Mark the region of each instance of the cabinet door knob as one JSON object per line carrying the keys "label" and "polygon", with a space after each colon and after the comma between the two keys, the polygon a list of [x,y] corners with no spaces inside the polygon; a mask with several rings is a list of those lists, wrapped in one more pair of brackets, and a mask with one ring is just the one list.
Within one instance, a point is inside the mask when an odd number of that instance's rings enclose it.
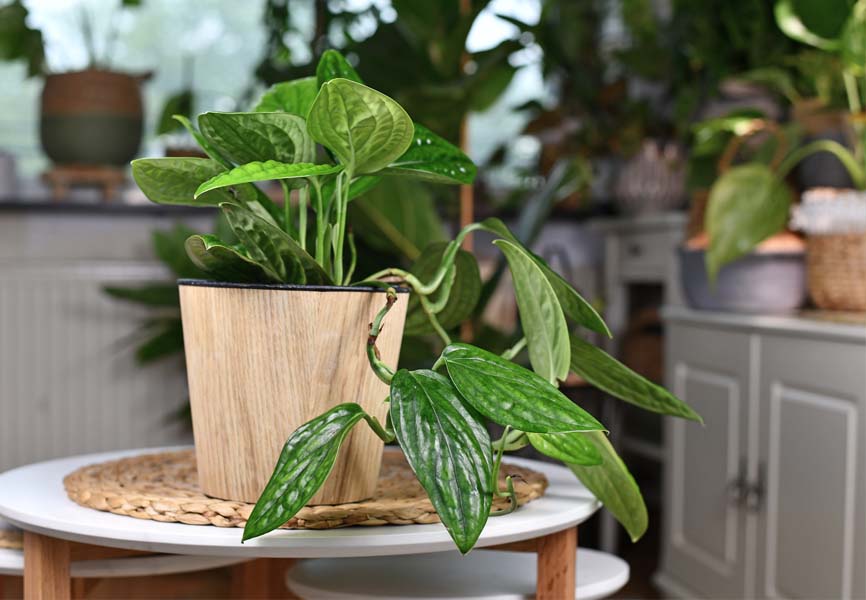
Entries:
{"label": "cabinet door knob", "polygon": [[729,503],[734,506],[738,506],[742,504],[746,501],[750,487],[749,483],[746,478],[746,459],[741,459],[736,477],[728,483],[727,490]]}
{"label": "cabinet door knob", "polygon": [[765,482],[765,477],[766,469],[763,462],[759,464],[758,479],[757,481],[748,485],[746,491],[745,498],[746,508],[752,512],[759,512],[763,507],[766,489]]}

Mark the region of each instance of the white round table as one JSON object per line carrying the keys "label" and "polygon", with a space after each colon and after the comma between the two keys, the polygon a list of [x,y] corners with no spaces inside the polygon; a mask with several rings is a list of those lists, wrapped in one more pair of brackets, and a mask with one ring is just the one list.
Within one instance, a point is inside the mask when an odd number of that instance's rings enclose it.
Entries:
{"label": "white round table", "polygon": [[[162,553],[220,556],[243,558],[318,558],[379,556],[427,553],[454,550],[454,544],[441,524],[347,528],[331,530],[279,530],[241,544],[241,529],[166,523],[137,519],[82,507],[68,499],[62,484],[63,477],[80,467],[139,454],[181,449],[177,448],[156,448],[86,455],[53,460],[22,467],[0,474],[0,516],[25,530],[25,585],[46,590],[42,597],[61,595],[68,589],[68,545],[65,556],[58,540],[114,548]],[[543,583],[555,592],[550,598],[566,598],[560,590],[574,589],[574,567],[573,554],[576,543],[576,526],[594,513],[601,505],[565,467],[540,462],[510,457],[508,461],[545,473],[550,484],[545,495],[508,515],[490,518],[477,543],[477,547],[505,546],[505,549],[539,552],[539,593]],[[51,576],[51,565],[60,562],[58,576]],[[566,580],[550,587],[553,577]],[[41,596],[32,588],[33,599]]]}

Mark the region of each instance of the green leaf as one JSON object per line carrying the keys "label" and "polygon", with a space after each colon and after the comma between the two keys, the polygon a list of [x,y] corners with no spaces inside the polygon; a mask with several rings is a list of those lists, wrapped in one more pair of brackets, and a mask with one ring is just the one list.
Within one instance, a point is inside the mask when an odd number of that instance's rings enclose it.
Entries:
{"label": "green leaf", "polygon": [[445,239],[444,226],[436,210],[435,201],[428,189],[418,182],[401,178],[386,178],[374,189],[349,205],[348,218],[356,234],[373,249],[406,257],[410,260],[416,260],[427,245]]}
{"label": "green leaf", "polygon": [[573,334],[571,340],[571,370],[594,386],[615,397],[652,412],[679,417],[703,423],[702,417],[690,407],[663,387],[648,380],[632,370],[599,348]]}
{"label": "green leaf", "polygon": [[546,433],[603,430],[601,423],[565,396],[552,384],[533,372],[490,352],[467,344],[458,343],[447,346],[442,354],[449,376],[462,397],[481,414],[501,425],[508,425],[525,432]]}
{"label": "green leaf", "polygon": [[201,278],[202,272],[191,261],[186,253],[185,246],[186,239],[195,234],[195,231],[178,222],[173,228],[167,231],[157,230],[151,233],[154,251],[159,260],[166,264],[178,278]]}
{"label": "green leaf", "polygon": [[183,126],[187,131],[196,141],[202,150],[206,153],[208,157],[216,161],[222,165],[227,169],[231,168],[231,163],[222,156],[193,125],[189,118],[183,115],[175,114],[171,117]]}
{"label": "green leaf", "polygon": [[248,256],[244,248],[237,246],[229,246],[213,235],[193,235],[186,242],[186,250],[194,264],[217,280],[242,283],[267,283],[280,282],[279,276],[268,266],[257,262]]}
{"label": "green leaf", "polygon": [[209,112],[199,116],[198,122],[203,136],[219,150],[221,154],[237,164],[243,164],[257,161],[262,162],[272,160],[284,163],[309,163],[315,160],[316,154],[315,144],[308,134],[304,119],[295,115],[281,112],[263,113],[231,113]]}
{"label": "green leaf", "polygon": [[412,142],[406,152],[386,168],[384,174],[405,175],[437,183],[470,184],[474,181],[478,168],[460,149],[423,126],[415,123]]}
{"label": "green leaf", "polygon": [[847,68],[857,75],[862,76],[866,70],[866,2],[860,1],[854,4],[852,12],[843,30],[841,40],[841,57]]}
{"label": "green leaf", "polygon": [[166,307],[179,307],[178,289],[176,284],[153,283],[134,287],[127,287],[107,286],[102,289],[112,297],[147,306]]}
{"label": "green leaf", "polygon": [[481,224],[483,229],[501,237],[513,244],[521,246],[529,254],[542,270],[556,294],[564,314],[578,324],[598,333],[611,337],[611,333],[604,321],[592,305],[586,300],[564,279],[550,268],[544,260],[525,248],[499,218],[487,218]]}
{"label": "green leaf", "polygon": [[323,84],[309,113],[307,128],[312,138],[330,150],[353,175],[374,173],[383,169],[405,152],[412,140],[413,124],[405,110],[395,101],[382,93],[347,79],[337,78]]}
{"label": "green leaf", "polygon": [[[334,285],[333,281],[313,257],[306,252],[297,242],[282,230],[246,209],[235,204],[225,203],[220,207],[235,232],[252,254],[252,244],[265,256],[268,263],[277,266],[276,273],[287,283],[304,283],[312,285]],[[286,271],[278,270],[280,262]]]}
{"label": "green leaf", "polygon": [[319,85],[315,77],[307,77],[291,81],[278,83],[270,87],[263,95],[253,110],[257,112],[285,112],[306,119],[318,91]]}
{"label": "green leaf", "polygon": [[794,6],[794,0],[776,0],[774,11],[776,22],[779,27],[788,37],[805,44],[813,46],[826,51],[834,51],[838,49],[840,44],[839,39],[828,39],[816,34],[808,29],[796,12]]}
{"label": "green leaf", "polygon": [[394,431],[410,465],[427,493],[440,518],[460,551],[465,554],[474,546],[488,518],[492,503],[492,477],[493,467],[491,443],[486,429],[463,404],[451,383],[446,377],[429,370],[408,371],[402,368],[393,377],[390,394],[390,413]]}
{"label": "green leaf", "polygon": [[184,349],[182,322],[180,318],[165,321],[161,329],[137,347],[136,352],[136,360],[141,364],[149,364],[169,356],[182,354]]}
{"label": "green leaf", "polygon": [[199,206],[215,206],[223,202],[234,200],[234,196],[227,190],[218,190],[197,196],[196,191],[202,183],[225,171],[218,162],[210,159],[183,157],[181,158],[161,158],[139,159],[132,161],[132,175],[137,184],[145,195],[152,201],[159,204]]}
{"label": "green leaf", "polygon": [[284,446],[271,477],[255,506],[244,528],[242,541],[260,536],[273,530],[287,522],[312,498],[325,481],[333,468],[340,446],[350,431],[365,415],[360,406],[353,403],[343,403],[303,425],[290,435]]}
{"label": "green leaf", "polygon": [[[446,330],[457,326],[471,315],[480,296],[481,290],[481,282],[479,268],[473,255],[463,250],[458,250],[455,261],[455,278],[447,301],[444,307],[437,315],[439,322]],[[430,282],[439,267],[447,244],[447,242],[438,242],[427,247],[418,259],[408,270],[423,282]],[[410,295],[404,332],[405,335],[420,335],[433,333],[434,330],[416,295]]]}
{"label": "green leaf", "polygon": [[762,164],[747,164],[734,167],[719,177],[710,191],[705,219],[705,225],[710,241],[710,245],[706,257],[708,275],[713,279],[723,265],[749,253],[763,240],[783,230],[787,222],[791,199],[789,190],[768,167]]}
{"label": "green leaf", "polygon": [[202,183],[195,192],[196,197],[217,189],[240,184],[263,181],[302,178],[332,174],[340,171],[342,166],[318,165],[310,163],[301,163],[289,164],[270,160],[263,162],[250,162],[221,173]]}
{"label": "green leaf", "polygon": [[341,78],[363,84],[363,82],[357,72],[341,53],[332,49],[328,49],[322,55],[316,69],[317,90],[325,83],[334,79]]}
{"label": "green leaf", "polygon": [[175,119],[175,115],[178,115],[187,117],[192,114],[194,98],[192,90],[186,89],[172,96],[167,99],[158,122],[156,131],[156,135],[161,135],[174,132],[179,129],[179,122]]}
{"label": "green leaf", "polygon": [[550,382],[564,379],[568,376],[570,351],[568,342],[569,330],[558,299],[544,272],[523,247],[505,240],[496,240],[494,243],[506,256],[512,276],[520,316],[527,342],[530,361],[535,372]]}
{"label": "green leaf", "polygon": [[588,441],[582,431],[572,433],[555,433],[551,434],[531,433],[526,434],[533,447],[541,453],[564,462],[588,466],[598,465],[602,463],[602,456],[592,443]]}
{"label": "green leaf", "polygon": [[646,531],[648,520],[647,511],[639,488],[633,477],[604,434],[599,432],[582,433],[595,447],[602,456],[602,464],[595,466],[567,465],[578,478],[622,525],[627,531],[633,541],[637,541]]}

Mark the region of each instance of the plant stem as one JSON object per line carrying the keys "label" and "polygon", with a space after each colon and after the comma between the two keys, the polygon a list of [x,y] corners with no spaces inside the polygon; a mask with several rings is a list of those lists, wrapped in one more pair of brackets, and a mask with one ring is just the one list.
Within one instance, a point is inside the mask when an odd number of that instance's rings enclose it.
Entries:
{"label": "plant stem", "polygon": [[422,307],[431,325],[442,340],[446,346],[451,344],[451,340],[450,337],[439,322],[433,307],[427,297],[419,294],[419,299]]}
{"label": "plant stem", "polygon": [[376,434],[381,439],[386,443],[393,442],[396,438],[395,434],[382,426],[378,419],[374,416],[365,413],[364,418],[370,427]]}
{"label": "plant stem", "polygon": [[346,214],[347,210],[349,189],[352,175],[350,171],[346,170],[337,175],[336,186],[336,198],[335,198],[337,213],[336,234],[334,252],[334,280],[339,283],[343,281],[343,253],[344,241],[346,233]]}
{"label": "plant stem", "polygon": [[454,239],[447,246],[438,270],[427,284],[420,282],[415,276],[400,269],[385,269],[367,277],[368,280],[379,279],[384,277],[395,276],[400,277],[414,289],[419,295],[426,296],[436,291],[442,283],[448,273],[449,269],[453,264],[463,239],[471,232],[483,228],[479,223],[473,223],[463,228]]}
{"label": "plant stem", "polygon": [[376,344],[377,338],[381,331],[384,318],[397,300],[397,294],[393,287],[389,287],[386,293],[386,305],[378,312],[370,326],[367,344],[367,352],[368,360],[372,369],[379,379],[385,383],[390,385],[392,379],[394,374],[393,370],[382,362]]}
{"label": "plant stem", "polygon": [[324,267],[325,259],[325,249],[324,244],[326,220],[326,216],[323,211],[323,202],[321,184],[318,177],[312,177],[310,180],[315,190],[316,238],[315,257],[317,262]]}
{"label": "plant stem", "polygon": [[299,190],[299,223],[298,227],[299,239],[299,245],[306,251],[307,219],[308,202],[309,192],[309,187],[305,186]]}
{"label": "plant stem", "polygon": [[349,285],[357,263],[357,249],[354,240],[354,236],[352,231],[348,231],[347,234],[348,242],[350,253],[350,262],[343,285]]}
{"label": "plant stem", "polygon": [[778,168],[778,175],[782,179],[802,160],[808,156],[817,152],[826,151],[837,157],[845,166],[855,185],[859,189],[866,189],[866,173],[861,165],[860,166],[849,150],[837,142],[830,140],[816,140],[790,153]]}
{"label": "plant stem", "polygon": [[513,346],[501,354],[501,357],[507,360],[511,360],[526,346],[527,342],[526,336],[522,338],[516,342]]}
{"label": "plant stem", "polygon": [[282,190],[284,199],[284,229],[288,235],[292,236],[291,202],[291,190],[286,180],[280,180]]}
{"label": "plant stem", "polygon": [[862,105],[859,96],[856,79],[854,75],[847,71],[843,73],[843,78],[850,112],[851,112],[858,116],[862,110]]}

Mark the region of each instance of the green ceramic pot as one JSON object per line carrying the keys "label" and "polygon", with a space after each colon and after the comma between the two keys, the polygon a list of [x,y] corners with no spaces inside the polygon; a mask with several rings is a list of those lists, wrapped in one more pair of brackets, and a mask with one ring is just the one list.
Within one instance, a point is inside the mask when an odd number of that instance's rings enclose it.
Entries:
{"label": "green ceramic pot", "polygon": [[98,165],[124,166],[136,156],[142,139],[143,119],[140,79],[126,74],[91,69],[47,76],[41,100],[40,138],[45,153],[55,164]]}

